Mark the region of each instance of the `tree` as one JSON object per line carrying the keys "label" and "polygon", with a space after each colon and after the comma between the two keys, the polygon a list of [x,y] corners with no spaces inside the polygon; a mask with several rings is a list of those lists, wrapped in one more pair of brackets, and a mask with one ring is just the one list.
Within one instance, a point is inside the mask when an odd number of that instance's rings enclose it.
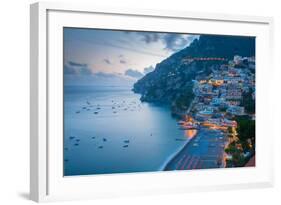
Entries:
{"label": "tree", "polygon": [[[242,117],[236,117],[235,119],[237,122],[238,128],[237,126],[238,137],[241,143],[244,150],[246,151],[250,151],[250,149],[253,151],[255,150],[255,120],[253,120],[248,117],[244,117],[240,116]],[[250,148],[249,144],[248,140],[250,139],[252,143],[252,148]]]}
{"label": "tree", "polygon": [[238,125],[237,129],[240,141],[246,141],[248,139],[254,139],[255,137],[255,120],[239,119],[237,121]]}
{"label": "tree", "polygon": [[228,127],[227,129],[229,134],[232,134],[233,132],[232,127]]}
{"label": "tree", "polygon": [[187,86],[176,99],[175,101],[175,105],[178,109],[183,110],[184,110],[188,109],[189,106],[194,97],[194,94],[192,90],[192,86]]}
{"label": "tree", "polygon": [[243,96],[242,100],[241,105],[244,106],[246,112],[248,112],[250,114],[254,114],[255,112],[255,101],[252,96],[253,92],[253,89],[250,89],[249,92],[244,92],[242,98]]}

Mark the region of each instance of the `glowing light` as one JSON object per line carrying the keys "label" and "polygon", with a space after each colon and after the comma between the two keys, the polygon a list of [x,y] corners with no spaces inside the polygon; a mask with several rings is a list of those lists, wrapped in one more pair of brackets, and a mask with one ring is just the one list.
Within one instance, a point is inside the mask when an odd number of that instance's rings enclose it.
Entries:
{"label": "glowing light", "polygon": [[189,139],[193,138],[197,133],[197,130],[195,129],[188,129],[190,130],[185,130],[185,132],[184,132],[186,137]]}

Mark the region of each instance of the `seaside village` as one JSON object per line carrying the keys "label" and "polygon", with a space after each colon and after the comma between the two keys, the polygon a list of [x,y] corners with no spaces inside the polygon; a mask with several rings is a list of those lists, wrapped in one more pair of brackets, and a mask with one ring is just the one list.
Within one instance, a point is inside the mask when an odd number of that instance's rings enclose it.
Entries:
{"label": "seaside village", "polygon": [[[219,130],[225,133],[228,137],[228,141],[225,146],[225,159],[229,162],[228,166],[235,166],[231,164],[234,157],[243,158],[243,159],[250,158],[254,155],[254,141],[249,137],[245,142],[240,139],[239,138],[237,129],[239,125],[236,119],[245,117],[253,122],[255,119],[255,113],[254,108],[255,96],[255,57],[248,57],[234,56],[233,60],[227,61],[224,59],[210,59],[213,60],[222,60],[227,63],[221,65],[213,68],[211,73],[206,76],[198,76],[194,81],[193,91],[194,95],[194,99],[191,103],[184,120],[178,122],[183,129],[198,129],[201,127],[206,127],[210,129]],[[204,58],[198,58],[194,59],[189,59],[189,61],[194,60],[207,60]],[[241,163],[241,167],[246,164]]]}

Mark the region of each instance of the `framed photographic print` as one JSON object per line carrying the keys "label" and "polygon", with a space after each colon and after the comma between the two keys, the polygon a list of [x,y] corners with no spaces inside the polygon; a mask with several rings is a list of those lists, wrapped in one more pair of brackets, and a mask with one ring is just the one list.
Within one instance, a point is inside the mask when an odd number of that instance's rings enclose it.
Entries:
{"label": "framed photographic print", "polygon": [[158,193],[171,193],[178,192],[271,186],[273,182],[272,146],[273,142],[270,123],[271,113],[265,108],[269,106],[270,74],[272,58],[272,19],[267,17],[258,17],[163,11],[99,8],[92,5],[49,3],[36,3],[31,6],[31,169],[30,196],[32,200],[40,201],[64,200]]}

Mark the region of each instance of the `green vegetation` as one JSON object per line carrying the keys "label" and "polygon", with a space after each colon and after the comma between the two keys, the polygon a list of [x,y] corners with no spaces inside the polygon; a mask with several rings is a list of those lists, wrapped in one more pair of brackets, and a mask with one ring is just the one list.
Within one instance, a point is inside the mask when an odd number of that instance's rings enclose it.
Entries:
{"label": "green vegetation", "polygon": [[251,140],[252,144],[255,145],[255,120],[252,120],[246,117],[236,117],[236,120],[238,125],[237,130],[239,139],[241,140],[242,144],[247,143],[248,140]]}
{"label": "green vegetation", "polygon": [[226,112],[227,108],[225,107],[219,107],[219,111],[222,112]]}
{"label": "green vegetation", "polygon": [[227,166],[230,167],[234,166],[235,167],[241,167],[245,165],[246,161],[246,159],[244,155],[243,154],[242,150],[238,148],[239,143],[235,142],[233,142],[229,144],[228,148],[225,149],[225,151],[227,154],[231,154],[232,158],[231,160],[227,160]]}
{"label": "green vegetation", "polygon": [[253,91],[251,88],[249,92],[244,92],[243,94],[242,103],[241,101],[241,106],[244,106],[245,107],[245,111],[250,114],[254,114],[255,112],[255,101],[252,97]]}
{"label": "green vegetation", "polygon": [[181,92],[180,96],[176,98],[175,103],[176,108],[181,110],[185,110],[188,109],[188,108],[194,97],[194,94],[192,90],[192,86],[185,88],[185,91]]}
{"label": "green vegetation", "polygon": [[[248,116],[242,116],[244,117],[239,116],[241,117],[236,117],[235,120],[236,120],[238,125],[237,130],[238,136],[238,140],[231,142],[225,150],[226,153],[231,155],[232,159],[227,160],[227,167],[240,167],[245,165],[250,158],[255,152],[255,120],[250,119]],[[229,129],[229,133],[232,133],[231,129]],[[247,153],[251,153],[247,156],[245,154]]]}
{"label": "green vegetation", "polygon": [[228,127],[227,131],[228,133],[228,135],[226,135],[230,138],[233,138],[233,134],[234,134],[232,127]]}
{"label": "green vegetation", "polygon": [[157,97],[156,96],[156,88],[154,87],[150,87],[147,92],[147,95],[152,97],[153,98]]}

